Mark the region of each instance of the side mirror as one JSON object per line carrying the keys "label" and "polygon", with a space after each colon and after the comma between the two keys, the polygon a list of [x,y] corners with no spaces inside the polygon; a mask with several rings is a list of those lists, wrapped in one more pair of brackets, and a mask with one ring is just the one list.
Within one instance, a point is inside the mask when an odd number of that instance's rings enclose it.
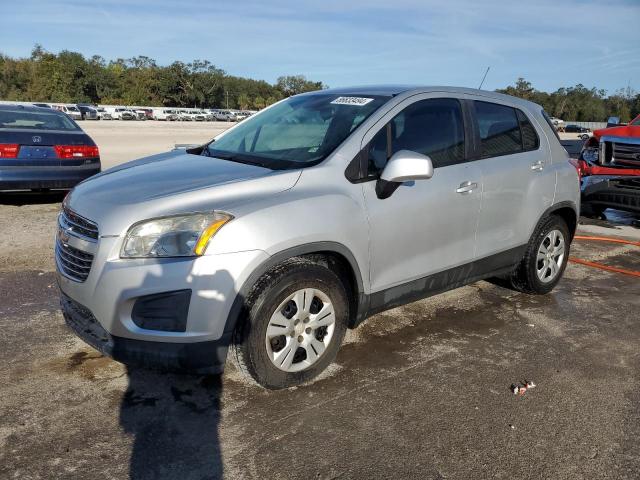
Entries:
{"label": "side mirror", "polygon": [[376,192],[379,199],[387,198],[396,190],[401,183],[415,180],[428,179],[432,177],[434,172],[432,161],[428,156],[415,152],[407,150],[400,150],[393,155],[388,161],[376,185]]}
{"label": "side mirror", "polygon": [[612,116],[613,117],[609,117],[607,121],[607,128],[620,125],[620,119],[621,118]]}
{"label": "side mirror", "polygon": [[402,182],[414,180],[428,179],[433,176],[433,167],[431,159],[427,156],[419,153],[407,150],[400,150],[393,155],[388,161],[382,173],[380,178],[385,181],[392,182]]}

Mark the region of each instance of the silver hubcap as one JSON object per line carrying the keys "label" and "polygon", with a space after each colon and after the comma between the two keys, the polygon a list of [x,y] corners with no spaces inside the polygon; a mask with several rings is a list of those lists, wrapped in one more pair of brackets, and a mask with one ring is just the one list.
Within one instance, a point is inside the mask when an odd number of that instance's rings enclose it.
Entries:
{"label": "silver hubcap", "polygon": [[285,299],[278,307],[271,317],[266,332],[266,347],[269,358],[276,367],[286,372],[295,372],[303,370],[315,364],[323,354],[330,343],[334,332],[335,322],[335,314],[333,306],[328,296],[318,289],[309,288],[296,291]]}
{"label": "silver hubcap", "polygon": [[537,261],[536,268],[538,277],[541,282],[546,283],[553,281],[559,274],[565,255],[565,243],[563,235],[559,230],[551,230],[545,237],[540,245],[537,255]]}

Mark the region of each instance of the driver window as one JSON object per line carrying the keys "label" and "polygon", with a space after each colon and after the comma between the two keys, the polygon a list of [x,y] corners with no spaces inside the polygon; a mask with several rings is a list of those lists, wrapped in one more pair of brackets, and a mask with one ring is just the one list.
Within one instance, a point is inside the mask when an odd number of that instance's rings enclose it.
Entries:
{"label": "driver window", "polygon": [[[400,150],[408,150],[427,155],[432,159],[434,168],[444,167],[458,163],[464,160],[465,154],[463,117],[459,100],[443,98],[419,101],[407,107],[376,134],[368,146],[368,158],[367,177],[378,177],[390,156]],[[388,137],[391,142],[391,148],[388,148]]]}

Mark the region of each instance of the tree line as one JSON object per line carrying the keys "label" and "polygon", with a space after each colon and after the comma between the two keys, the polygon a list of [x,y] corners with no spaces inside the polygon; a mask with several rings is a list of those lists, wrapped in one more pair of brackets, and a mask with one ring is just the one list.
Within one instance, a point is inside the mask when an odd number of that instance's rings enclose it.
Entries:
{"label": "tree line", "polygon": [[[36,45],[28,58],[13,58],[0,53],[0,100],[35,101],[62,103],[82,103],[179,107],[260,109],[291,95],[326,88],[322,82],[309,80],[301,75],[281,76],[274,85],[264,81],[230,75],[207,60],[197,60],[187,63],[177,61],[167,66],[159,66],[154,59],[144,56],[107,61],[97,54],[88,58],[77,52],[64,50],[56,54],[46,51],[41,45]],[[498,91],[533,101],[543,106],[550,115],[575,121],[604,121],[610,116],[619,116],[624,123],[640,113],[640,95],[629,88],[619,90],[608,96],[605,90],[586,87],[582,84],[561,88],[552,93],[536,90],[526,79],[520,78],[514,84]]]}
{"label": "tree line", "polygon": [[561,88],[552,93],[536,90],[531,83],[522,78],[518,78],[514,85],[496,91],[525,99],[542,105],[549,115],[564,119],[576,121],[594,121],[601,122],[612,116],[620,117],[622,122],[628,122],[640,113],[640,95],[629,87],[620,89],[608,96],[605,90],[593,88],[588,88],[581,84],[571,87]]}
{"label": "tree line", "polygon": [[281,76],[274,85],[264,81],[230,75],[207,60],[197,60],[187,63],[177,61],[167,66],[159,66],[154,59],[144,56],[108,61],[97,55],[87,58],[80,53],[64,50],[56,54],[47,51],[37,44],[28,58],[13,58],[0,53],[0,100],[35,101],[59,103],[80,103],[209,108],[261,109],[283,98],[294,94],[326,88],[323,83],[308,80],[302,75]]}

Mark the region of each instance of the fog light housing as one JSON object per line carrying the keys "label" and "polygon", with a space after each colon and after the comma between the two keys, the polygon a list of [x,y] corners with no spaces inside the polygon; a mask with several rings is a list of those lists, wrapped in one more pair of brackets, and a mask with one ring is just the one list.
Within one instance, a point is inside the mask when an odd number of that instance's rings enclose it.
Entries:
{"label": "fog light housing", "polygon": [[132,320],[135,325],[146,330],[151,330],[173,332],[186,332],[186,327],[190,301],[192,291],[188,289],[143,296],[137,298],[134,304],[132,312]]}

